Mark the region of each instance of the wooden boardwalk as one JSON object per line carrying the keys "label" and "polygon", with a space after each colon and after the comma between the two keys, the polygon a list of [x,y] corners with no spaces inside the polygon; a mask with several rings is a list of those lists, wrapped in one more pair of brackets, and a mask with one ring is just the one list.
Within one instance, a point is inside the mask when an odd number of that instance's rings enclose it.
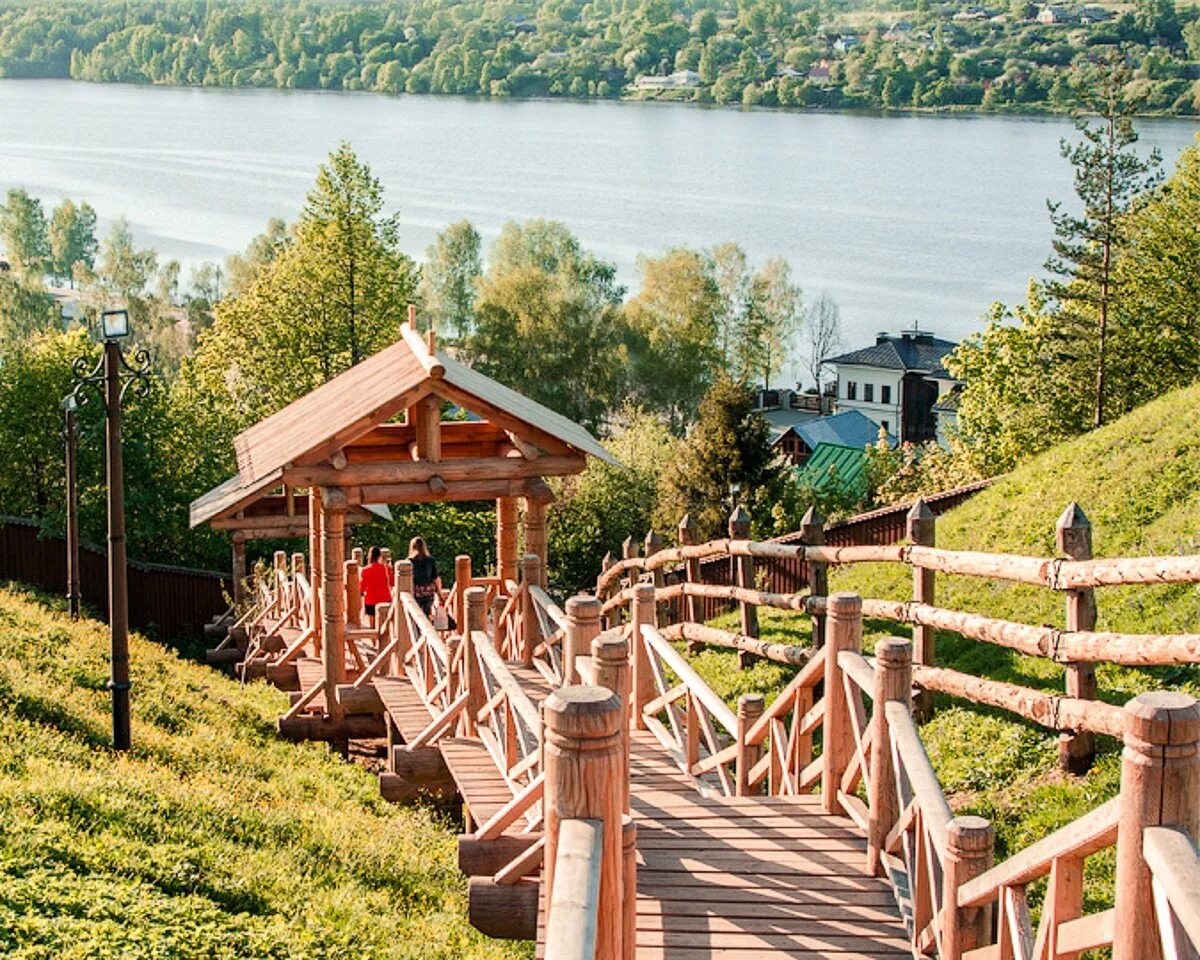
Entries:
{"label": "wooden boardwalk", "polygon": [[[714,795],[682,772],[652,735],[642,730],[631,735],[631,808],[637,827],[637,958],[670,960],[767,960],[770,956],[840,960],[910,957],[906,930],[888,881],[864,875],[865,841],[851,820],[825,814],[817,797],[726,797]],[[475,824],[488,821],[514,796],[481,739],[456,736],[441,739],[437,745]],[[409,681],[387,678],[374,683],[392,723],[404,738],[413,739],[433,719]],[[538,671],[511,664],[510,669],[532,701],[538,704],[551,690]],[[539,957],[544,946],[539,926]]]}

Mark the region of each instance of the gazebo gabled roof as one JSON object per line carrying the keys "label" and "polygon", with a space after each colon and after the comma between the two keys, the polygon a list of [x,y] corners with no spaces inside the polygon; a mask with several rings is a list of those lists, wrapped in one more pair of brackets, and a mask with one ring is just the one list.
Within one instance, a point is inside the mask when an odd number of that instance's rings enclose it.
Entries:
{"label": "gazebo gabled roof", "polygon": [[234,442],[240,476],[250,484],[287,464],[318,461],[433,392],[519,432],[530,433],[532,443],[543,433],[580,452],[615,462],[609,453],[583,427],[437,351],[430,352],[416,332],[406,326],[402,339],[340,374],[237,436]]}
{"label": "gazebo gabled roof", "polygon": [[318,465],[359,441],[367,445],[403,427],[387,423],[403,410],[412,410],[427,397],[439,396],[485,418],[498,432],[526,450],[544,449],[552,453],[595,456],[615,464],[615,460],[586,429],[542,405],[460,363],[438,350],[432,350],[410,324],[404,328],[402,338],[239,434],[234,441],[239,473],[191,503],[190,519],[193,526],[233,512],[278,487],[291,468]]}

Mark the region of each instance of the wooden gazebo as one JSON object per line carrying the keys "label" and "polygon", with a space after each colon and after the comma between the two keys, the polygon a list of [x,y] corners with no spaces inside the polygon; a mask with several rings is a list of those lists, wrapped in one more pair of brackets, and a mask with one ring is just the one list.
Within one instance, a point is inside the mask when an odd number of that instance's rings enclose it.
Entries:
{"label": "wooden gazebo", "polygon": [[[191,526],[203,523],[235,532],[235,567],[245,559],[238,542],[252,537],[308,535],[314,646],[321,651],[328,688],[333,691],[346,670],[342,652],[346,635],[344,568],[347,524],[369,520],[368,505],[494,500],[496,505],[496,565],[500,583],[517,580],[519,551],[539,556],[543,581],[546,567],[546,509],[553,496],[544,478],[579,473],[590,455],[614,461],[585,428],[452,359],[417,331],[412,310],[400,340],[331,380],[235,437],[238,473],[191,504]],[[442,420],[445,403],[468,419]]]}

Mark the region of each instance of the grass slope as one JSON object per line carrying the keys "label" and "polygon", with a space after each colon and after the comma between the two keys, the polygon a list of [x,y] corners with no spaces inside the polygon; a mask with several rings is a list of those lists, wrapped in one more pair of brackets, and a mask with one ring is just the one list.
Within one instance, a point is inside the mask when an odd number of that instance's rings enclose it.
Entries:
{"label": "grass slope", "polygon": [[[1077,500],[1091,519],[1096,556],[1200,552],[1196,518],[1200,513],[1200,385],[1171,393],[1102,429],[1047,451],[937,521],[938,544],[943,547],[1055,556],[1055,521],[1070,501]],[[996,825],[999,857],[1017,851],[1114,795],[1119,785],[1119,745],[1101,737],[1099,762],[1085,778],[1066,777],[1058,773],[1056,735],[1003,713],[941,698],[934,718],[922,728],[922,736],[954,810],[985,815]],[[1200,615],[1200,587],[1194,585],[1107,588],[1097,592],[1100,628],[1132,632],[1194,632]],[[1035,624],[1063,625],[1064,598],[1046,590],[971,578],[938,576],[937,605]],[[941,631],[937,641],[937,664],[1056,693],[1063,691],[1063,668]],[[1200,694],[1200,670],[1194,667],[1141,670],[1099,665],[1100,697],[1119,705],[1143,690],[1172,687]],[[758,664],[748,674],[738,674],[732,653],[709,650],[695,658],[698,669],[727,698],[755,688],[772,696],[791,672],[772,664]],[[896,565],[863,565],[834,571],[830,587],[876,598],[905,599],[911,597],[911,571]],[[786,642],[809,642],[808,619],[775,611],[761,611],[763,635]],[[1106,854],[1089,864],[1088,900],[1092,907],[1110,905],[1113,858]],[[910,634],[908,628],[884,622],[865,623],[867,650],[880,636]],[[736,617],[726,617],[717,624],[735,629]]]}
{"label": "grass slope", "polygon": [[455,865],[453,830],[427,809],[394,807],[380,800],[376,780],[365,769],[342,761],[323,746],[284,744],[274,733],[273,719],[287,706],[284,694],[263,685],[245,687],[145,640],[133,638],[133,751],[117,757],[107,749],[110,723],[105,628],[94,621],[73,622],[32,593],[0,588],[0,955],[15,958],[440,958],[525,956],[526,948],[486,940],[470,929],[465,918],[465,887]]}

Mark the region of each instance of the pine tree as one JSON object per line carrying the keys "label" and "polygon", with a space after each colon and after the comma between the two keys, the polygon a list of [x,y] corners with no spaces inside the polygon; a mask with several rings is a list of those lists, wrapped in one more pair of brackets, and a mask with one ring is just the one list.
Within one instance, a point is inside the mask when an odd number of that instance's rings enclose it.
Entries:
{"label": "pine tree", "polygon": [[1075,190],[1083,208],[1082,214],[1067,213],[1057,201],[1048,203],[1055,234],[1053,255],[1046,261],[1046,269],[1059,278],[1046,283],[1045,292],[1057,308],[1057,332],[1063,362],[1090,368],[1093,384],[1092,425],[1097,428],[1105,422],[1106,354],[1110,318],[1120,297],[1121,287],[1113,268],[1125,235],[1125,216],[1138,196],[1158,182],[1157,170],[1161,160],[1157,149],[1144,159],[1131,148],[1138,140],[1131,118],[1135,105],[1124,98],[1128,72],[1120,55],[1113,55],[1103,64],[1094,82],[1086,85],[1086,102],[1099,121],[1080,116],[1075,125],[1083,139],[1079,143],[1061,142],[1061,153],[1075,168]]}

